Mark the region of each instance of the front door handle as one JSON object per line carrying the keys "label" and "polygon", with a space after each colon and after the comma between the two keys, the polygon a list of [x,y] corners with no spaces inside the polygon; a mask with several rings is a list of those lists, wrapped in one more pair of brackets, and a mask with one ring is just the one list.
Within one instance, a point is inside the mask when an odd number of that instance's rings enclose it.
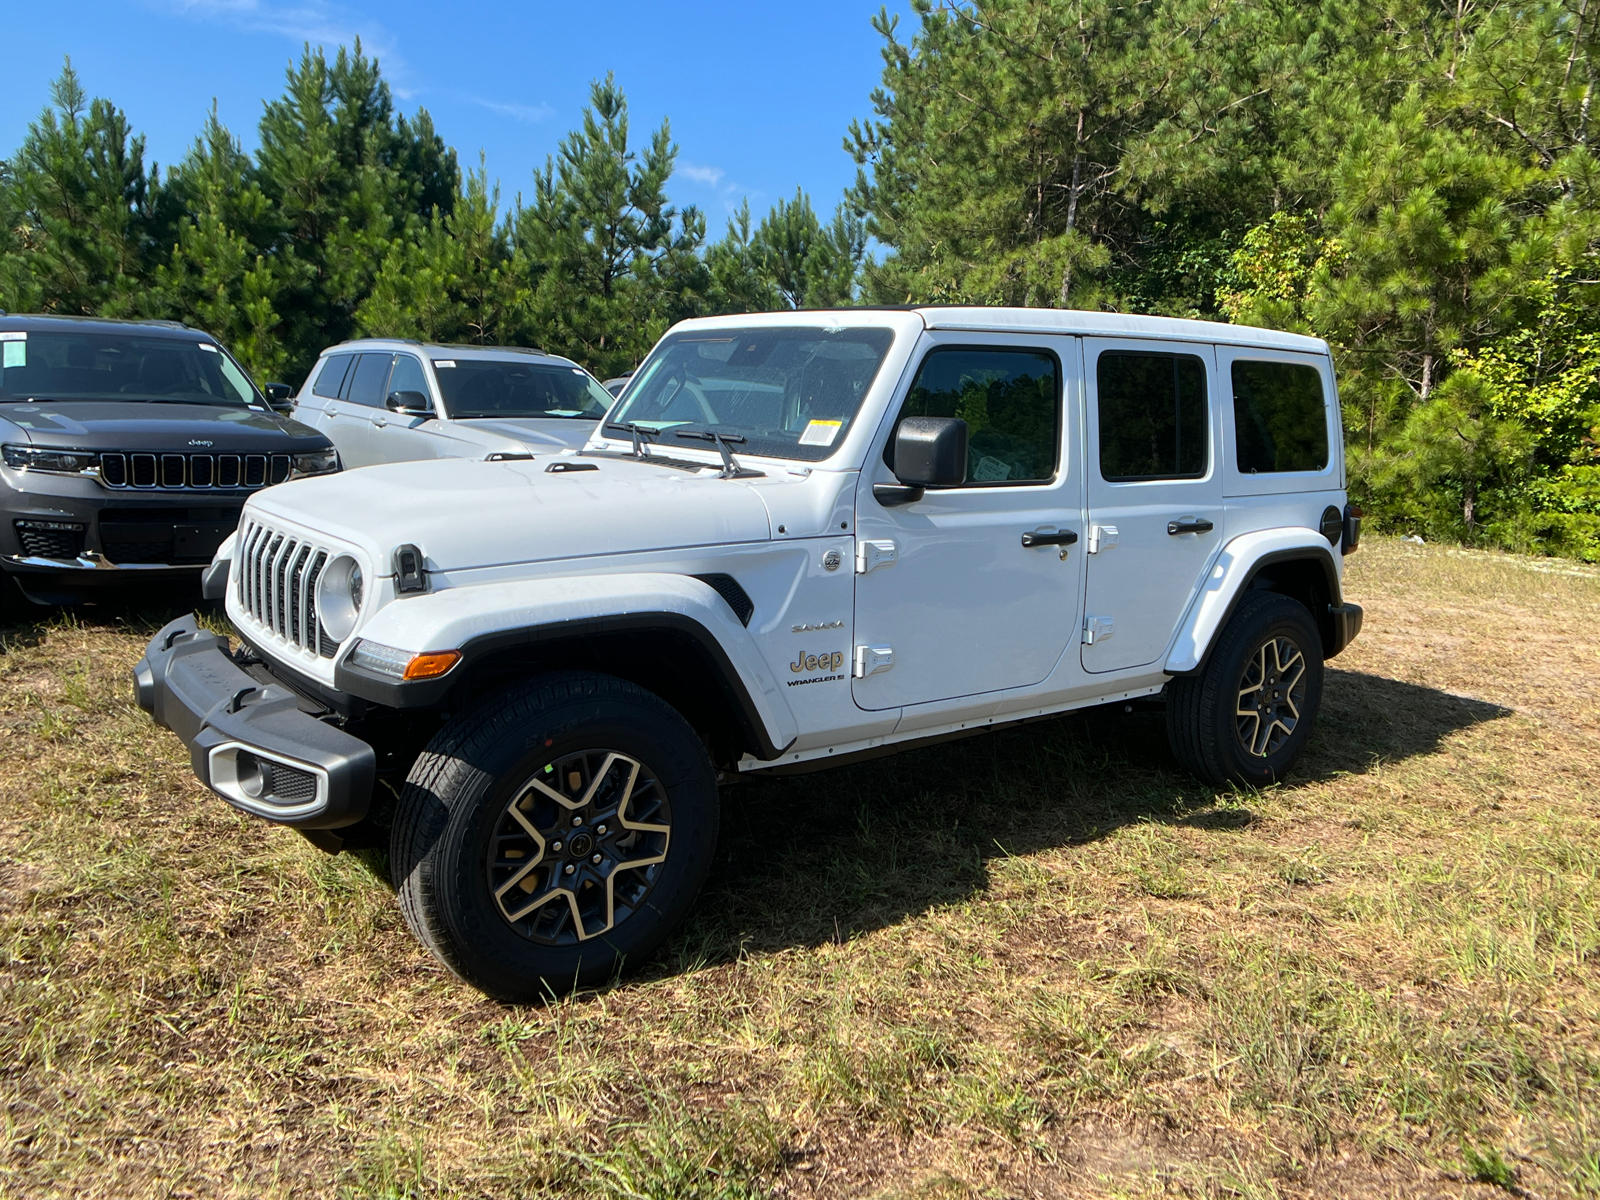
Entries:
{"label": "front door handle", "polygon": [[384,428],[387,426],[388,422],[387,418],[383,417],[375,417],[373,421],[374,426],[378,428]]}
{"label": "front door handle", "polygon": [[1203,518],[1186,517],[1168,522],[1167,533],[1174,536],[1189,533],[1206,533],[1212,531],[1215,527],[1213,522]]}
{"label": "front door handle", "polygon": [[1077,543],[1079,537],[1076,532],[1069,530],[1064,530],[1059,532],[1023,532],[1021,536],[1021,543],[1024,547],[1047,546],[1069,546]]}

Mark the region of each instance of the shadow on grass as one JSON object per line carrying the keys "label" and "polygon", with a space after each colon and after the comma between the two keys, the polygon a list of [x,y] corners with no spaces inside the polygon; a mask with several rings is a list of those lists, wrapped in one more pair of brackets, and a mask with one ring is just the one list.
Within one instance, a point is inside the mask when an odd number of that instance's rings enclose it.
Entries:
{"label": "shadow on grass", "polygon": [[[1248,795],[1214,790],[1182,772],[1168,751],[1164,716],[1158,712],[1125,713],[1116,705],[812,775],[756,781],[728,792],[716,865],[688,932],[678,939],[677,961],[724,962],[741,952],[817,943],[871,930],[929,908],[961,901],[987,887],[990,859],[1091,842],[1129,824],[1150,821],[1179,824],[1225,836],[1253,822]],[[1374,765],[1431,753],[1451,734],[1509,715],[1511,710],[1427,687],[1329,667],[1319,728],[1289,785],[1368,771]]]}

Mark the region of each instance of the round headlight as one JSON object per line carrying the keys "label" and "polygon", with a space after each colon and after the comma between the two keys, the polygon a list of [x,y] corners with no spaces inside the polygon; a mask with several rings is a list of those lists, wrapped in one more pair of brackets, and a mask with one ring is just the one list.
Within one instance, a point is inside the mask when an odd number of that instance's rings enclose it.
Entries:
{"label": "round headlight", "polygon": [[316,587],[316,601],[319,620],[323,628],[332,639],[342,642],[353,632],[360,612],[363,595],[363,576],[358,563],[350,555],[340,555],[328,563],[319,576]]}

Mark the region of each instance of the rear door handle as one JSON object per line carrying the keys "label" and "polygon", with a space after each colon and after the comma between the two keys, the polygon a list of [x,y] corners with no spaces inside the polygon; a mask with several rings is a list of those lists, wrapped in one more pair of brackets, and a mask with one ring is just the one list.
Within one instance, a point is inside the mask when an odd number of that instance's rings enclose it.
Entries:
{"label": "rear door handle", "polygon": [[1206,533],[1212,531],[1215,527],[1212,521],[1202,518],[1185,517],[1168,522],[1167,533],[1174,536],[1189,533]]}
{"label": "rear door handle", "polygon": [[1079,536],[1076,532],[1069,530],[1064,530],[1059,532],[1023,532],[1021,536],[1021,543],[1023,547],[1046,546],[1069,546],[1077,543]]}

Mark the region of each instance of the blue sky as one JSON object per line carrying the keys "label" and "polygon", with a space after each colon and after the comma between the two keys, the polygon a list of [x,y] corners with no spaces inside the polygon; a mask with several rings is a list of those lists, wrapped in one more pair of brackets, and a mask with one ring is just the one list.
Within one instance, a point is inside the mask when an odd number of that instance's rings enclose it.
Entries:
{"label": "blue sky", "polygon": [[[5,5],[6,78],[0,105],[0,157],[11,154],[48,98],[48,86],[69,54],[88,94],[111,98],[147,138],[146,159],[168,164],[183,156],[215,97],[222,120],[252,150],[262,101],[281,92],[285,70],[306,41],[332,48],[358,37],[379,58],[402,111],[426,107],[467,168],[484,152],[491,177],[502,184],[502,203],[531,190],[531,172],[577,122],[592,80],[614,70],[629,99],[634,137],[641,141],[667,116],[680,150],[672,197],[705,210],[712,238],[721,235],[727,213],[748,195],[755,216],[802,185],[825,219],[855,174],[840,143],[851,118],[870,115],[869,94],[880,78],[882,42],[869,23],[881,0],[814,0],[783,4],[721,0],[674,4],[603,0],[557,4],[536,0],[441,4],[404,0],[375,3],[326,3],[321,0],[103,0],[91,3]],[[909,6],[896,0],[888,8],[902,14],[902,36],[908,36]]]}

